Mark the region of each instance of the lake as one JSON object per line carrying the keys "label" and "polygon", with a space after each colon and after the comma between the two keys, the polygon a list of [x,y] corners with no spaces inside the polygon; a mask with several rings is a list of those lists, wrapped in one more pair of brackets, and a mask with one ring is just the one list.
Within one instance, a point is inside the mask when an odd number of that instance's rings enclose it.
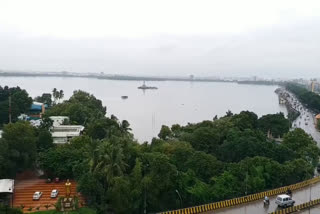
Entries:
{"label": "lake", "polygon": [[[107,106],[107,115],[115,114],[120,120],[128,120],[131,125],[132,131],[134,135],[140,142],[145,141],[150,141],[153,137],[157,136],[162,125],[166,125],[179,124],[184,125],[191,123],[199,122],[203,120],[211,120],[215,115],[222,116],[230,109],[233,113],[238,113],[243,110],[247,110],[255,112],[259,116],[271,113],[283,112],[287,115],[285,107],[278,104],[278,97],[274,92],[277,86],[254,85],[247,85],[234,83],[212,82],[188,82],[162,81],[146,82],[147,85],[158,87],[158,90],[140,90],[136,88],[143,83],[140,81],[125,81],[96,79],[76,78],[46,77],[0,77],[0,85],[3,86],[7,85],[11,87],[18,86],[27,90],[31,97],[39,96],[43,93],[50,93],[53,88],[62,89],[65,95],[65,99],[69,98],[72,94],[74,90],[80,89],[93,94]],[[122,99],[121,96],[128,96],[128,99]]]}

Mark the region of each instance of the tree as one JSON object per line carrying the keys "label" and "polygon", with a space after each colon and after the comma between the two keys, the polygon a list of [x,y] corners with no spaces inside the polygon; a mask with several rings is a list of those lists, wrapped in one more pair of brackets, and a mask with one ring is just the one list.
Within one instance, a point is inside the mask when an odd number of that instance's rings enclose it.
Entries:
{"label": "tree", "polygon": [[270,131],[273,136],[276,137],[281,137],[286,133],[289,131],[291,125],[290,124],[289,120],[285,118],[283,113],[278,113],[276,114],[271,114],[265,115],[258,119],[258,128],[266,134]]}
{"label": "tree", "polygon": [[37,139],[35,129],[27,122],[19,121],[21,122],[13,123],[4,126],[3,133],[3,138],[4,142],[6,142],[8,146],[9,158],[12,162],[14,166],[13,168],[18,171],[26,169],[33,167],[36,157],[36,143]]}
{"label": "tree", "polygon": [[46,104],[47,104],[48,107],[51,107],[52,103],[52,95],[49,93],[44,93],[40,96],[37,96],[34,100],[38,102],[40,102]]}
{"label": "tree", "polygon": [[172,133],[169,127],[165,125],[162,125],[161,129],[158,135],[159,138],[165,140],[172,136]]}
{"label": "tree", "polygon": [[12,122],[13,122],[17,121],[17,117],[22,113],[26,113],[29,112],[31,104],[32,104],[32,99],[25,90],[21,89],[18,87],[9,88],[7,85],[3,89],[0,85],[0,127],[1,127],[9,122],[9,96],[11,96],[11,114]]}
{"label": "tree", "polygon": [[122,132],[123,133],[129,133],[132,129],[131,130],[130,125],[128,121],[127,120],[123,120],[120,125],[120,129]]}
{"label": "tree", "polygon": [[231,110],[228,110],[226,113],[226,117],[230,117],[233,116],[233,112],[232,114]]}
{"label": "tree", "polygon": [[38,132],[38,136],[37,143],[36,141],[38,151],[43,151],[48,150],[48,149],[53,147],[54,146],[52,136],[50,132],[48,130],[44,129],[39,129]]}
{"label": "tree", "polygon": [[58,100],[60,101],[62,98],[63,100],[64,94],[63,90],[60,90],[58,94]]}
{"label": "tree", "polygon": [[74,92],[70,99],[54,106],[49,110],[46,113],[47,116],[69,116],[71,124],[78,124],[85,125],[95,120],[100,119],[104,117],[106,113],[106,107],[103,107],[101,100],[96,99],[94,96],[86,92],[80,91],[74,91]]}
{"label": "tree", "polygon": [[315,167],[318,163],[318,157],[320,153],[320,149],[318,148],[316,143],[312,138],[311,136],[310,136],[301,129],[297,128],[290,132],[285,135],[283,140],[283,144],[294,151],[302,158],[311,163]]}
{"label": "tree", "polygon": [[106,178],[106,182],[109,184],[113,184],[113,178],[117,176],[122,176],[125,169],[127,165],[124,161],[124,156],[122,148],[120,146],[108,141],[103,141],[99,146],[99,151],[96,165],[93,168],[93,172],[96,173],[100,174]]}
{"label": "tree", "polygon": [[57,101],[58,93],[57,95],[58,92],[56,88],[55,87],[52,91],[52,93],[54,100],[54,104],[56,104],[56,99]]}
{"label": "tree", "polygon": [[255,113],[247,111],[241,111],[240,114],[237,114],[232,117],[232,122],[241,130],[250,129],[254,129],[257,127],[257,123],[258,117]]}
{"label": "tree", "polygon": [[121,124],[123,127],[119,127],[119,125],[117,121],[104,117],[105,118],[98,119],[93,121],[88,124],[88,128],[87,129],[86,134],[94,139],[100,139],[109,138],[112,136],[121,136],[123,132],[124,133],[125,133],[124,130],[129,130],[129,124],[123,123],[123,125]]}
{"label": "tree", "polygon": [[204,153],[204,152],[197,151],[192,154],[192,156],[188,158],[188,160],[186,164],[188,169],[192,169],[196,174],[198,178],[202,180],[202,181],[209,182],[211,178],[218,175],[222,172],[223,166],[222,162],[218,161],[215,157],[209,154]]}

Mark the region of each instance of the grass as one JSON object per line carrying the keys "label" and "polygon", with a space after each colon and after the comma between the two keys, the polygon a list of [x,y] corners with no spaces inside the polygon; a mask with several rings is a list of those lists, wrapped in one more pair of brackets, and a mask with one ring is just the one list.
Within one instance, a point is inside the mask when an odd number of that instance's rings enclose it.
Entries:
{"label": "grass", "polygon": [[[82,207],[84,208],[80,208],[76,211],[69,211],[68,214],[96,214],[96,213],[93,209]],[[41,211],[35,212],[32,214],[61,214],[64,212],[60,212],[53,210],[50,210],[46,211]]]}

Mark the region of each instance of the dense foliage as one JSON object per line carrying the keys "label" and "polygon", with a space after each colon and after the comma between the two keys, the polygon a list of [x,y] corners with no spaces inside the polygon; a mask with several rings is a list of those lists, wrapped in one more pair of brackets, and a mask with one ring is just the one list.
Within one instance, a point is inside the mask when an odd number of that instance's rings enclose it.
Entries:
{"label": "dense foliage", "polygon": [[[38,128],[34,128],[25,122],[14,123],[5,126],[3,136],[0,142],[0,177],[5,177],[18,171],[38,166],[47,173],[48,177],[57,176],[63,178],[77,179],[78,189],[85,197],[88,205],[97,210],[97,213],[126,213],[141,214],[145,209],[149,213],[201,204],[236,197],[298,182],[312,177],[314,167],[318,164],[319,150],[312,138],[301,129],[289,130],[289,121],[281,114],[266,115],[259,118],[255,113],[247,111],[236,114],[229,112],[223,117],[184,126],[176,125],[170,126],[163,126],[159,133],[158,138],[154,138],[151,143],[139,144],[133,137],[128,121],[120,121],[114,116],[106,117],[106,108],[102,106],[102,102],[86,92],[76,91],[70,99],[60,104],[54,105],[45,117],[52,115],[62,115],[69,116],[72,124],[85,124],[85,135],[71,139],[71,143],[54,146],[48,129],[49,125],[44,124]],[[267,137],[268,133],[283,137],[283,143],[278,143]]]}
{"label": "dense foliage", "polygon": [[47,112],[47,116],[69,116],[72,124],[84,125],[95,120],[103,117],[106,113],[106,108],[102,106],[102,102],[94,97],[95,96],[88,94],[90,93],[84,92],[79,90],[74,92],[73,96],[68,100],[62,103],[58,104],[54,106]]}
{"label": "dense foliage", "polygon": [[2,87],[0,85],[0,127],[1,127],[9,122],[9,96],[11,96],[11,114],[12,120],[13,122],[17,121],[17,117],[22,113],[27,113],[29,110],[32,103],[32,99],[25,90],[18,88],[20,87],[15,87],[9,88],[8,86]]}
{"label": "dense foliage", "polygon": [[[150,212],[180,208],[180,195],[182,199],[182,206],[191,206],[240,196],[298,182],[313,177],[313,168],[318,162],[319,150],[314,141],[301,128],[289,132],[288,127],[289,121],[281,114],[269,115],[259,118],[252,112],[245,111],[238,114],[228,113],[228,116],[213,120],[185,126],[175,125],[171,127],[163,126],[159,134],[159,138],[154,138],[150,144],[138,144],[127,131],[122,130],[121,125],[115,118],[102,118],[89,125],[85,136],[74,138],[71,143],[52,148],[47,152],[41,154],[40,162],[43,169],[53,175],[74,178],[79,182],[78,189],[87,199],[89,205],[94,207],[101,213],[108,211],[118,213],[143,213],[144,209]],[[267,138],[267,133],[269,129],[283,137],[283,143],[279,144]]]}
{"label": "dense foliage", "polygon": [[23,214],[22,210],[21,210],[17,208],[12,208],[9,206],[1,206],[0,204],[0,213],[7,214]]}
{"label": "dense foliage", "polygon": [[320,111],[320,96],[308,90],[302,86],[294,83],[289,83],[286,85],[286,89],[290,91],[297,96],[297,97],[302,103],[306,105],[313,110],[319,113]]}
{"label": "dense foliage", "polygon": [[4,126],[3,131],[2,137],[0,140],[0,178],[13,177],[15,176],[17,172],[20,172],[27,169],[33,169],[38,155],[37,151],[46,151],[46,149],[53,147],[52,139],[51,135],[49,131],[45,129],[32,127],[28,122],[20,121],[19,122],[8,124]]}

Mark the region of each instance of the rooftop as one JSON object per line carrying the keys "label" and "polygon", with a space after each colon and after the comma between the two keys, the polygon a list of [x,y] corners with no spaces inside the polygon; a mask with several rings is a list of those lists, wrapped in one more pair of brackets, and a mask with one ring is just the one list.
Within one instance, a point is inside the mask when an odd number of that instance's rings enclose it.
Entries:
{"label": "rooftop", "polygon": [[0,182],[0,193],[13,193],[14,185],[14,180],[10,179],[1,179]]}

